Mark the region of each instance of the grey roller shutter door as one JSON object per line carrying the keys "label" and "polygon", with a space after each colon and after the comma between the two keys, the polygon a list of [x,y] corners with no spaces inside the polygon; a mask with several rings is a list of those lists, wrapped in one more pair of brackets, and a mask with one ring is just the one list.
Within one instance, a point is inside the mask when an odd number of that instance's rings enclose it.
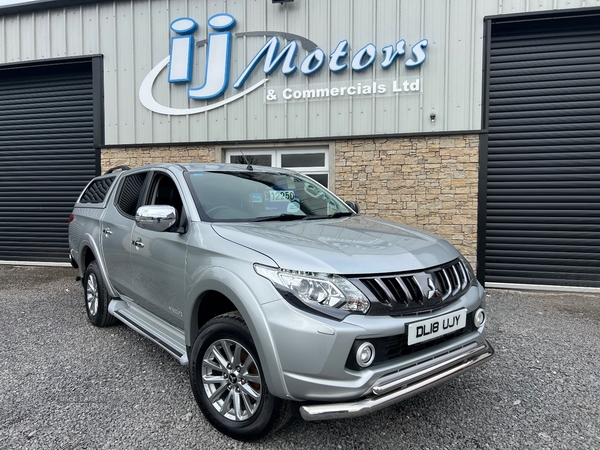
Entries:
{"label": "grey roller shutter door", "polygon": [[0,71],[0,261],[68,262],[68,219],[75,201],[83,188],[96,173],[96,152],[94,146],[93,96],[91,63],[73,64],[4,70]]}
{"label": "grey roller shutter door", "polygon": [[600,34],[599,17],[587,17],[492,24],[489,75],[489,134],[487,168],[487,198],[485,224],[485,282],[564,286],[600,287]]}

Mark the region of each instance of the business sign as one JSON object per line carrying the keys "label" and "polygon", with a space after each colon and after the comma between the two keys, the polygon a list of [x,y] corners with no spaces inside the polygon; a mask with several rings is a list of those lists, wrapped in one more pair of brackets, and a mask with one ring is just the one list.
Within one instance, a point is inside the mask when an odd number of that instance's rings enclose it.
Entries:
{"label": "business sign", "polygon": [[[304,37],[284,32],[261,31],[236,33],[234,37],[269,37],[267,41],[248,63],[242,72],[236,75],[235,81],[230,85],[233,30],[237,22],[232,15],[223,13],[209,17],[208,25],[212,30],[206,40],[196,42],[193,34],[198,28],[197,22],[187,16],[174,20],[169,27],[175,34],[171,39],[170,54],[157,64],[144,79],[139,90],[140,101],[148,109],[157,113],[169,115],[186,115],[203,113],[233,102],[252,93],[270,81],[267,76],[279,69],[284,76],[288,77],[299,71],[304,76],[309,77],[323,70],[336,74],[346,71],[361,72],[378,63],[385,71],[401,61],[409,69],[419,67],[426,59],[427,39],[423,39],[414,44],[407,54],[405,39],[401,39],[394,44],[385,45],[379,54],[376,46],[369,42],[352,55],[348,53],[349,41],[341,40],[329,55],[315,43]],[[421,92],[420,78],[415,76],[402,79],[387,78],[370,82],[350,84],[332,79],[331,83],[313,85],[310,89],[289,87],[274,89],[266,86],[265,101],[270,102],[351,98],[355,96],[375,96],[405,92]],[[186,85],[188,98],[199,101],[216,100],[224,96],[222,100],[192,108],[175,108],[160,104],[154,97],[152,89],[160,73],[168,67],[168,83]],[[206,45],[206,54],[204,84],[197,87],[191,86],[195,49]],[[261,63],[265,78],[247,87],[246,82]],[[231,88],[238,93],[224,97],[226,91]],[[307,54],[301,59],[297,56],[301,47]],[[280,39],[288,41],[282,49]]]}

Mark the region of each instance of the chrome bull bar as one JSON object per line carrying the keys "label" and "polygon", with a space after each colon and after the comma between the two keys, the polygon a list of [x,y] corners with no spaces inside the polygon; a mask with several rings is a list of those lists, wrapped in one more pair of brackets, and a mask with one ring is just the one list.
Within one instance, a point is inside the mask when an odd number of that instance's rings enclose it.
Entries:
{"label": "chrome bull bar", "polygon": [[494,350],[486,339],[484,344],[478,345],[474,344],[452,352],[447,355],[387,376],[378,381],[371,390],[372,394],[356,401],[327,404],[305,405],[300,408],[301,417],[305,420],[310,421],[338,419],[359,417],[379,410],[409,398],[431,388],[447,381],[489,360],[494,354]]}

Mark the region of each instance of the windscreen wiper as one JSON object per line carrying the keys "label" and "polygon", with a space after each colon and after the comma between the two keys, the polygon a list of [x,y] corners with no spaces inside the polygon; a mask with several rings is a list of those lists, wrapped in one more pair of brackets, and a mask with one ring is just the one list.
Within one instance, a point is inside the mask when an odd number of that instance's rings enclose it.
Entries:
{"label": "windscreen wiper", "polygon": [[337,212],[326,217],[331,218],[337,218],[354,215],[356,213],[349,211],[347,212]]}
{"label": "windscreen wiper", "polygon": [[309,220],[326,219],[331,219],[349,216],[356,214],[352,212],[337,212],[330,215],[311,216],[307,216],[308,221]]}
{"label": "windscreen wiper", "polygon": [[292,214],[284,213],[277,216],[273,216],[261,217],[251,220],[251,221],[255,222],[272,221],[285,221],[300,220],[304,220],[308,218],[308,216],[304,215]]}

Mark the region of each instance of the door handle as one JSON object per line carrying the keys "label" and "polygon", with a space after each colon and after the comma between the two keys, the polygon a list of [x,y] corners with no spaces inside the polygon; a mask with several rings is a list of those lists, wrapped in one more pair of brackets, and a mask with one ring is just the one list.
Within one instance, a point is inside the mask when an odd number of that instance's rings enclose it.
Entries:
{"label": "door handle", "polygon": [[138,248],[143,248],[144,246],[143,242],[142,242],[141,238],[136,239],[138,240],[132,241],[132,244]]}
{"label": "door handle", "polygon": [[105,236],[109,236],[113,234],[113,232],[109,229],[111,228],[104,228],[103,231],[102,231]]}

